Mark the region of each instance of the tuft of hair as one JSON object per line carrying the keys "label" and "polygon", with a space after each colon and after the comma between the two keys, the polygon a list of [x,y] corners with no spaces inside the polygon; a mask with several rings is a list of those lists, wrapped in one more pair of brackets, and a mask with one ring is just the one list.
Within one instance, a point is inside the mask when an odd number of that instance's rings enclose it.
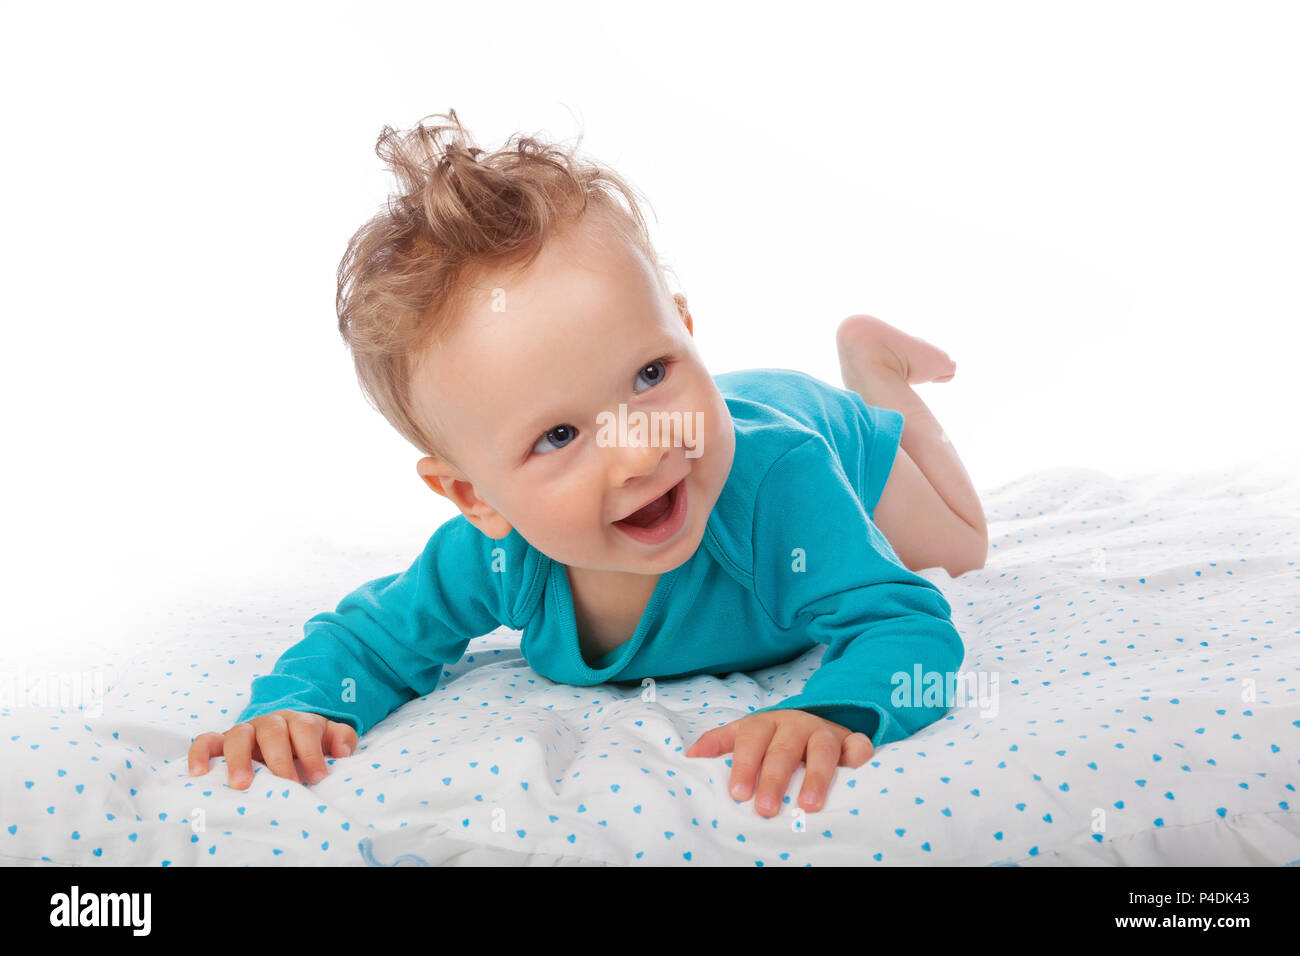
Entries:
{"label": "tuft of hair", "polygon": [[473,278],[489,269],[524,269],[540,255],[548,238],[581,221],[589,210],[647,259],[666,294],[684,311],[685,296],[670,291],[638,202],[638,192],[621,175],[578,152],[581,139],[569,147],[516,133],[498,150],[488,153],[476,146],[453,110],[424,117],[413,130],[400,131],[384,125],[374,149],[398,180],[398,189],[385,206],[353,235],[338,268],[337,312],[340,332],[352,354],[360,386],[369,403],[423,454],[450,458],[439,421],[423,422],[413,406],[410,384],[418,353],[437,343],[465,301]]}

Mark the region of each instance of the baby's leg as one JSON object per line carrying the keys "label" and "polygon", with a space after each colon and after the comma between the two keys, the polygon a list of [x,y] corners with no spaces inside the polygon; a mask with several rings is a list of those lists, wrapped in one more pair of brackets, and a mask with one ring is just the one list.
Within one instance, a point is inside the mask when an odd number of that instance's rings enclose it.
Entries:
{"label": "baby's leg", "polygon": [[984,566],[988,546],[987,525],[980,500],[958,455],[934,415],[910,386],[914,383],[948,381],[955,375],[955,363],[940,349],[870,316],[856,315],[843,320],[836,334],[844,386],[857,392],[868,405],[902,411],[906,421],[894,465],[875,512],[875,522],[905,565],[913,570],[941,566],[953,576]]}

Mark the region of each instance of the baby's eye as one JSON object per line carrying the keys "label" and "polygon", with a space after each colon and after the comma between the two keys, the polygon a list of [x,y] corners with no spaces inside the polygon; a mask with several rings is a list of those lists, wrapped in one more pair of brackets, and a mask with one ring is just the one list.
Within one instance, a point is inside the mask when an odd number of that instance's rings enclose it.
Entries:
{"label": "baby's eye", "polygon": [[543,454],[562,448],[574,439],[578,431],[570,425],[560,425],[549,430],[540,437],[532,450],[534,453]]}
{"label": "baby's eye", "polygon": [[[648,382],[647,388],[655,385],[662,381],[666,373],[666,364],[664,360],[658,359],[642,368],[638,374],[638,383],[644,376]],[[645,388],[636,388],[634,385],[634,390],[638,392],[646,390]]]}

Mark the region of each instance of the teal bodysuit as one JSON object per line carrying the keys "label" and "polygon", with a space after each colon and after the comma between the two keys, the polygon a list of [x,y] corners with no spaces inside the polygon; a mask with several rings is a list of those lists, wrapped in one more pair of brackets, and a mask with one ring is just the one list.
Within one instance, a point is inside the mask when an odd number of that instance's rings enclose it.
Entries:
{"label": "teal bodysuit", "polygon": [[531,669],[555,682],[583,685],[747,671],[789,661],[820,643],[828,646],[821,663],[798,694],[754,712],[797,707],[869,736],[876,747],[905,738],[945,715],[942,695],[921,695],[916,682],[949,687],[965,653],[948,602],[936,586],[904,566],[872,520],[902,437],[902,413],[866,405],[858,395],[797,371],[757,368],[713,377],[734,421],[736,445],[734,463],[696,551],[686,562],[661,576],[633,636],[589,664],[581,654],[566,569],[527,543],[515,529],[503,540],[486,537],[462,515],[441,524],[410,568],[369,582],[343,598],[335,611],[319,613],[304,624],[305,637],[282,654],[270,674],[257,677],[239,722],[283,708],[311,712],[352,725],[361,736],[402,704],[436,689],[444,667],[458,662],[472,639],[504,626],[521,631],[521,651]]}

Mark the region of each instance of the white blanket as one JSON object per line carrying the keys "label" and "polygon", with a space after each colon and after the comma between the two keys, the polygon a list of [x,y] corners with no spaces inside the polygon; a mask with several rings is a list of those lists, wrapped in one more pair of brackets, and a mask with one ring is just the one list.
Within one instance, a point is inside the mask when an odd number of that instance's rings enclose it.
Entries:
{"label": "white blanket", "polygon": [[0,728],[0,861],[8,864],[223,865],[647,864],[1300,865],[1300,696],[1296,689],[1300,654],[1300,513],[1294,477],[1241,466],[1207,474],[1116,479],[1084,469],[1047,470],[983,493],[992,546],[987,567],[952,581],[941,568],[923,572],[947,594],[966,647],[967,698],[945,718],[912,738],[883,747],[857,771],[838,767],[823,811],[805,815],[794,808],[804,769],[795,772],[782,813],[769,821],[727,795],[730,757],[686,758],[683,751],[703,732],[794,693],[821,660],[821,646],[792,662],[753,673],[659,682],[650,689],[558,686],[530,671],[518,651],[518,633],[503,629],[475,640],[438,690],[390,714],[314,788],[277,778],[259,763],[248,791],[231,790],[222,758],[200,779],[187,774],[186,750],[197,733],[226,729],[246,702],[250,681],[301,635],[302,622],[367,579],[407,567],[414,555],[396,551],[362,575],[343,565],[329,580],[305,572],[300,592],[195,599],[191,615],[64,684],[65,707],[50,707],[58,678],[6,660]]}

